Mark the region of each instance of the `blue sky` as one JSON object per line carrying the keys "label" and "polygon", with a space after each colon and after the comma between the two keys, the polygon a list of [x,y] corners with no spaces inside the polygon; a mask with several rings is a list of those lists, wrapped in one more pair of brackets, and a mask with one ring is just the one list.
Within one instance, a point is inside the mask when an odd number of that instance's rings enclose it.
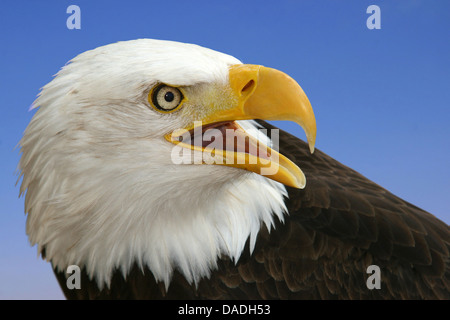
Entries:
{"label": "blue sky", "polygon": [[[18,198],[16,168],[20,154],[15,148],[34,112],[27,111],[39,91],[66,62],[81,52],[114,42],[139,38],[155,38],[194,43],[233,55],[246,63],[260,64],[284,71],[298,81],[308,95],[315,112],[318,128],[316,147],[406,200],[432,213],[446,222],[450,222],[449,202],[450,160],[450,2],[446,0],[436,1],[416,0],[394,1],[366,0],[265,1],[120,1],[2,0],[0,12],[0,106],[2,114],[0,132],[0,299],[59,299],[63,297],[49,265],[37,257],[37,249],[29,246],[25,231],[25,218],[22,198]],[[67,8],[71,3],[81,7],[81,30],[70,30],[66,28]],[[381,8],[381,30],[370,30],[366,27],[367,7],[374,4]],[[304,134],[300,128],[289,123],[277,122],[280,127],[302,138]]]}

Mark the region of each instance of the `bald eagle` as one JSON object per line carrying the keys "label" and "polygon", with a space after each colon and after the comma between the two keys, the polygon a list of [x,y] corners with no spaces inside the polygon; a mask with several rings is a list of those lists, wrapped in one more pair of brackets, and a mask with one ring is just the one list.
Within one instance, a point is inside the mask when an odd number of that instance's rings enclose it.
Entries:
{"label": "bald eagle", "polygon": [[[195,45],[161,40],[140,39],[111,44],[80,54],[63,67],[52,81],[44,86],[34,104],[37,109],[20,142],[21,195],[25,194],[26,231],[32,245],[37,244],[39,254],[50,263],[66,297],[72,299],[445,299],[450,299],[449,226],[432,215],[399,198],[318,150],[314,151],[316,124],[310,102],[298,83],[283,72],[263,66],[244,64],[234,57]],[[306,131],[307,143],[268,124],[265,120],[289,120],[298,123]],[[67,288],[67,268],[72,265],[80,266],[81,289]],[[369,266],[379,267],[379,287],[368,287]]]}

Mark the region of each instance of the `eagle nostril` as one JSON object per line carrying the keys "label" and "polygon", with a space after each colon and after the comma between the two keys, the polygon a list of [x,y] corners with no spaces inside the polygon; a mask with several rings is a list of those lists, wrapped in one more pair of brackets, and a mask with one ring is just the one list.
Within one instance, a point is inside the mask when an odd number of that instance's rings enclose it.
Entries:
{"label": "eagle nostril", "polygon": [[248,81],[246,85],[242,88],[241,93],[242,94],[244,94],[248,92],[251,92],[255,84],[255,82],[252,78],[252,80]]}

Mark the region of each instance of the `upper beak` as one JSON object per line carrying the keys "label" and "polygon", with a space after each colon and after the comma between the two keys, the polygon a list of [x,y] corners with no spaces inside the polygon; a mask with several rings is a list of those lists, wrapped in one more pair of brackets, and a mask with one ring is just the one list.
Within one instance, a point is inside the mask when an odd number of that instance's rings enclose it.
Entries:
{"label": "upper beak", "polygon": [[[311,105],[305,93],[296,81],[283,72],[262,66],[241,64],[231,66],[229,70],[229,85],[232,91],[233,103],[227,108],[218,108],[212,111],[202,119],[202,126],[227,121],[256,119],[267,120],[286,120],[293,121],[300,125],[305,131],[311,153],[314,149],[316,134],[316,121]],[[281,154],[267,147],[270,161],[258,155],[246,154],[232,150],[215,150],[216,155],[222,151],[224,157],[229,159],[230,153],[235,161],[226,161],[232,163],[217,163],[240,168],[262,174],[272,179],[293,187],[302,188],[307,184],[303,173],[298,166]],[[178,143],[177,136],[173,132],[167,140]],[[267,175],[263,172],[266,168],[275,166],[277,170],[267,170]],[[201,147],[189,145],[190,149],[205,150]],[[252,163],[238,163],[244,158]],[[258,145],[262,143],[257,140]]]}

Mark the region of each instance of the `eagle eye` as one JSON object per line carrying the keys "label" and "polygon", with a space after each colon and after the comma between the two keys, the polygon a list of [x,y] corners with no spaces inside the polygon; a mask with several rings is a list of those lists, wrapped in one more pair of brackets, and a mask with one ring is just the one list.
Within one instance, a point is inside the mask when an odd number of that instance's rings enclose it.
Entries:
{"label": "eagle eye", "polygon": [[153,89],[150,93],[149,100],[153,107],[159,111],[166,112],[172,112],[176,110],[180,105],[181,107],[184,97],[180,89],[163,84],[160,84]]}

